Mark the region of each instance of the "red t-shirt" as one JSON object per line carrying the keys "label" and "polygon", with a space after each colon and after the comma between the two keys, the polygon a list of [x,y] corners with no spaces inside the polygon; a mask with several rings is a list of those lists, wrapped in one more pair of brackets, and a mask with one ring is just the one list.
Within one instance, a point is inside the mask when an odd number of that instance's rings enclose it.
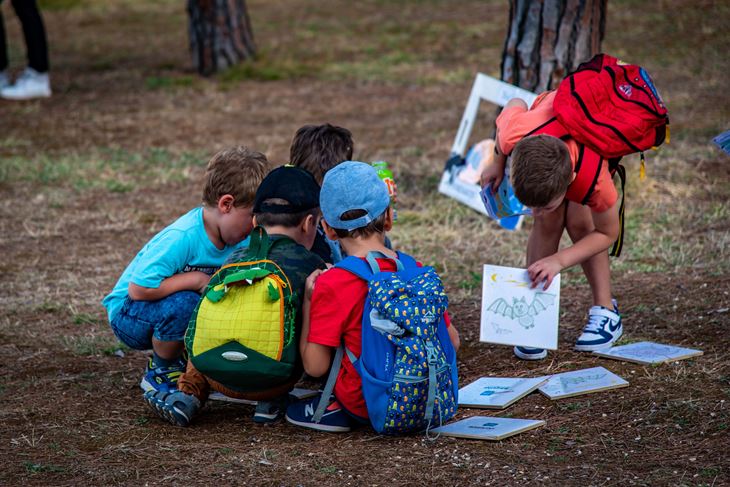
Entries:
{"label": "red t-shirt", "polygon": [[[348,271],[335,267],[325,272],[317,279],[313,293],[310,311],[310,330],[307,338],[309,342],[331,347],[338,347],[343,341],[348,349],[357,357],[361,355],[362,327],[362,319],[367,292],[367,283]],[[363,418],[369,418],[361,388],[362,388],[361,378],[345,353],[334,389],[335,397],[344,408],[351,413]],[[384,259],[377,259],[382,271],[396,271],[393,260]],[[446,313],[446,324],[450,327],[450,319]]]}
{"label": "red t-shirt", "polygon": [[[553,104],[555,96],[555,91],[548,91],[538,96],[529,110],[516,106],[504,109],[496,119],[496,125],[499,131],[499,139],[500,151],[504,154],[510,154],[515,145],[527,134],[553,117]],[[604,212],[613,206],[619,197],[608,169],[607,161],[603,160],[601,169],[594,189],[587,203],[594,212]],[[574,168],[579,154],[579,146],[572,138],[565,141]]]}

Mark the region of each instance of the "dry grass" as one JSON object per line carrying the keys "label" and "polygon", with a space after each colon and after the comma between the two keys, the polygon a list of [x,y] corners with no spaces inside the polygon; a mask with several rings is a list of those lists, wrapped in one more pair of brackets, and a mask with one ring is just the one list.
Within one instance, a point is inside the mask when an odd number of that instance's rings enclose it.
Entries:
{"label": "dry grass", "polygon": [[[705,355],[695,360],[649,367],[596,359],[570,351],[590,297],[581,272],[571,269],[564,274],[560,350],[538,365],[517,362],[508,348],[478,343],[481,263],[521,265],[527,232],[505,233],[474,212],[437,194],[435,187],[476,70],[496,75],[508,12],[504,2],[370,1],[366,2],[248,1],[261,56],[256,62],[213,79],[198,79],[188,68],[184,3],[177,0],[44,0],[53,65],[54,98],[38,102],[0,104],[0,273],[4,287],[0,293],[0,451],[6,459],[0,484],[47,485],[171,484],[332,485],[415,485],[432,482],[460,485],[539,483],[577,485],[722,485],[729,482],[728,444],[730,373],[728,367],[730,200],[729,159],[709,144],[709,139],[729,126],[727,69],[729,6],[724,2],[611,0],[605,49],[649,68],[671,109],[672,143],[648,157],[649,179],[638,179],[638,158],[628,158],[628,234],[623,257],[613,262],[615,292],[621,301],[628,341],[648,339],[704,349]],[[448,288],[453,316],[461,331],[460,378],[465,383],[483,375],[536,375],[601,364],[631,381],[631,386],[619,391],[552,402],[538,395],[530,395],[499,415],[547,419],[547,427],[496,444],[440,439],[432,443],[420,437],[389,439],[364,431],[336,437],[299,430],[281,423],[264,429],[251,423],[251,408],[213,403],[195,426],[185,431],[165,425],[144,409],[137,386],[144,355],[129,351],[121,358],[99,302],[135,251],[156,231],[198,202],[200,169],[209,155],[222,147],[243,143],[267,153],[275,162],[285,162],[291,137],[299,125],[328,121],[353,130],[358,159],[390,161],[399,184],[401,218],[391,236],[398,245],[439,268]],[[19,29],[4,1],[13,65],[23,62]],[[486,109],[478,131],[487,136],[493,112]]]}

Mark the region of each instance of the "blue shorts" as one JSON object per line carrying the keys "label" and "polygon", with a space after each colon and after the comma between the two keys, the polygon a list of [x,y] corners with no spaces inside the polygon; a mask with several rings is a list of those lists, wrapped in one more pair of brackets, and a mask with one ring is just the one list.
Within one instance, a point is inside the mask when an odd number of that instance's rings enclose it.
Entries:
{"label": "blue shorts", "polygon": [[119,340],[132,349],[141,350],[147,350],[152,349],[152,337],[160,341],[182,341],[192,314],[200,299],[200,295],[192,291],[180,291],[157,301],[135,301],[127,297],[122,307],[110,323],[113,331]]}

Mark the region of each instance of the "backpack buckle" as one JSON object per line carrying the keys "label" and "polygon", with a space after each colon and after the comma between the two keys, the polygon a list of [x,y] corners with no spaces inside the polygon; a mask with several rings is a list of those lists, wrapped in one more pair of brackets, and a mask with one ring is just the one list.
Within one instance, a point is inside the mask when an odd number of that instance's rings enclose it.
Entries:
{"label": "backpack buckle", "polygon": [[429,341],[426,343],[427,359],[429,365],[434,365],[437,363],[438,359],[438,355],[436,350],[432,342]]}

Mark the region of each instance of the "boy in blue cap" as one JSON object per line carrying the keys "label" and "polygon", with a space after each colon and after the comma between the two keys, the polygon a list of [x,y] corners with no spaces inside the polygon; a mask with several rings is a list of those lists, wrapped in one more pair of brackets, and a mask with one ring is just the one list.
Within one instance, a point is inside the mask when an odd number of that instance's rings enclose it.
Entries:
{"label": "boy in blue cap", "polygon": [[[392,228],[393,220],[388,191],[372,166],[363,162],[347,161],[329,170],[325,175],[320,195],[320,205],[323,215],[322,226],[328,238],[339,241],[346,254],[365,259],[369,252],[380,252],[389,258],[377,258],[382,271],[395,271],[396,252],[385,246],[385,233]],[[327,373],[335,350],[342,342],[358,358],[361,352],[362,320],[365,302],[368,291],[366,282],[344,269],[335,267],[324,272],[316,270],[307,280],[303,310],[303,321],[300,349],[305,371],[309,376],[320,377]],[[330,398],[317,397],[310,401],[295,403],[288,407],[286,417],[289,422],[303,427],[330,432],[348,432],[354,425],[368,423],[368,414],[362,391],[362,383],[359,375],[347,356],[344,356],[334,387],[335,400],[329,403],[320,422],[313,422],[314,412],[320,400],[330,401]],[[450,339],[456,349],[459,344],[458,331],[449,323],[448,313],[446,317]]]}

